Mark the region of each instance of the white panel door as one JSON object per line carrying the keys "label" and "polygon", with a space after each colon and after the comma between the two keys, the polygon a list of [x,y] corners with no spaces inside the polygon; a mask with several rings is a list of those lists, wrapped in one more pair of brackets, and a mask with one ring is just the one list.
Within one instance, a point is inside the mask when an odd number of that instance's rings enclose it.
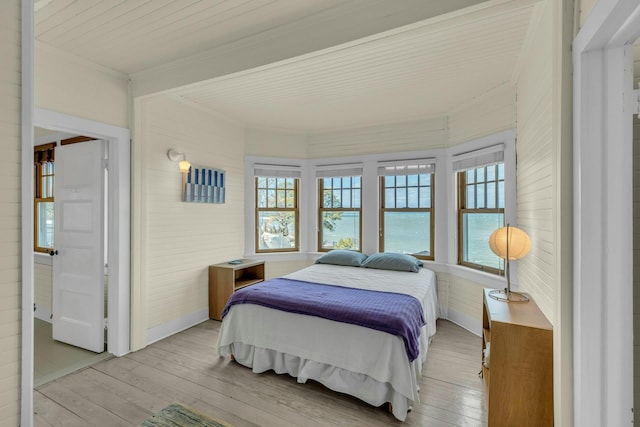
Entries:
{"label": "white panel door", "polygon": [[53,339],[96,352],[104,352],[104,243],[104,224],[103,220],[104,204],[103,190],[104,186],[104,142],[100,140],[86,142],[56,147],[54,203],[55,233],[55,249],[53,253]]}

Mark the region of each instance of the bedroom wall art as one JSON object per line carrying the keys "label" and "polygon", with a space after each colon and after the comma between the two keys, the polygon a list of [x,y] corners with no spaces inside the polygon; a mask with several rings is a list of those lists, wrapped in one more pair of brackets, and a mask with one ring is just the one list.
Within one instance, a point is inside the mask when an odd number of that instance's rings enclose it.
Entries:
{"label": "bedroom wall art", "polygon": [[206,203],[221,204],[225,203],[225,189],[226,173],[222,170],[206,167],[191,165],[188,171],[183,176],[183,202]]}

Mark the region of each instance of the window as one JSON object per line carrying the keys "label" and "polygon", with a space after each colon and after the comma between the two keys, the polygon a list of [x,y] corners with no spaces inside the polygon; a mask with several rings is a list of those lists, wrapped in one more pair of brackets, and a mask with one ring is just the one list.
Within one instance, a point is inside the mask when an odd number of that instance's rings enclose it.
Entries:
{"label": "window", "polygon": [[55,143],[46,144],[34,147],[34,242],[34,251],[39,252],[48,252],[53,248],[54,240],[54,161]]}
{"label": "window", "polygon": [[299,250],[299,184],[301,173],[299,167],[278,165],[254,164],[255,186],[255,253],[278,252],[291,252]]}
{"label": "window", "polygon": [[435,164],[421,163],[416,160],[410,162],[383,162],[378,168],[378,174],[380,178],[380,198],[381,204],[379,215],[380,226],[379,241],[380,251],[411,254],[422,259],[434,259],[433,246],[434,227],[433,214]]}
{"label": "window", "polygon": [[495,255],[487,244],[491,233],[504,225],[505,190],[504,185],[504,163],[500,163],[468,169],[457,173],[458,184],[458,260],[459,264],[497,274],[501,274],[503,268],[503,260]]}
{"label": "window", "polygon": [[335,170],[318,170],[316,174],[318,178],[319,195],[318,230],[318,251],[328,251],[334,249],[347,249],[361,251],[362,213],[361,205],[362,185],[361,181],[362,167],[339,171]]}

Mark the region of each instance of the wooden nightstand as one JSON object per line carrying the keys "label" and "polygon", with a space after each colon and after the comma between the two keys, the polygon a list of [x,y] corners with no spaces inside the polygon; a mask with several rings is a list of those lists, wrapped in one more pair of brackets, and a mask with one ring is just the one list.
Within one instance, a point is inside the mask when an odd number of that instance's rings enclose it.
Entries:
{"label": "wooden nightstand", "polygon": [[[483,307],[482,372],[486,387],[488,422],[489,426],[515,426],[524,427],[553,426],[553,333],[552,326],[532,299],[527,303],[509,303],[493,299],[488,294],[491,289],[485,289]],[[488,346],[490,356],[487,364],[485,351]]]}
{"label": "wooden nightstand", "polygon": [[209,317],[212,319],[221,320],[221,314],[227,301],[236,290],[264,281],[264,260],[253,260],[243,259],[240,264],[231,264],[227,262],[209,266]]}

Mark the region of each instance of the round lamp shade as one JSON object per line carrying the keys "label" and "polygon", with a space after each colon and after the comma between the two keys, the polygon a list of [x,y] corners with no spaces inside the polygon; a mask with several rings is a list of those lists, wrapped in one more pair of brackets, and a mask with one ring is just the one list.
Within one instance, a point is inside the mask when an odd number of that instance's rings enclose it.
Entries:
{"label": "round lamp shade", "polygon": [[525,256],[529,251],[531,246],[531,242],[528,236],[525,232],[518,228],[510,226],[506,226],[498,229],[493,232],[489,239],[489,246],[494,253],[501,258],[506,259],[508,254],[509,260],[516,260]]}

